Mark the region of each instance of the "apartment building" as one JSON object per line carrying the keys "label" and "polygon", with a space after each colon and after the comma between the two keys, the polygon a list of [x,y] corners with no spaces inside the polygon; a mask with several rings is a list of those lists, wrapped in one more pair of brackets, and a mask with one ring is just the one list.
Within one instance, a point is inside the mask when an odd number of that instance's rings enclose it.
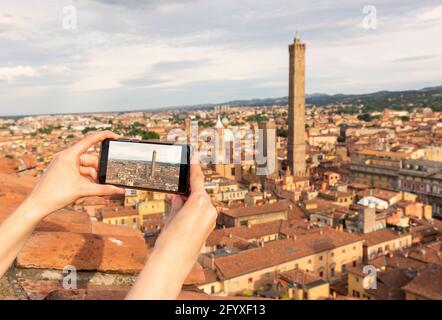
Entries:
{"label": "apartment building", "polygon": [[425,160],[404,160],[398,172],[398,189],[414,193],[418,195],[420,200],[421,201],[427,204],[431,204],[433,215],[436,217],[442,218],[442,162]]}
{"label": "apartment building", "polygon": [[330,228],[322,228],[312,232],[292,237],[288,239],[262,243],[259,247],[228,255],[216,256],[212,254],[201,255],[200,263],[205,267],[216,271],[219,280],[215,283],[207,283],[197,286],[206,293],[221,291],[228,295],[240,294],[247,290],[256,290],[272,283],[282,273],[292,270],[300,269],[317,276],[326,281],[332,282],[337,280],[346,274],[349,267],[358,265],[362,262],[363,250],[362,246],[364,241],[360,236],[335,230]]}

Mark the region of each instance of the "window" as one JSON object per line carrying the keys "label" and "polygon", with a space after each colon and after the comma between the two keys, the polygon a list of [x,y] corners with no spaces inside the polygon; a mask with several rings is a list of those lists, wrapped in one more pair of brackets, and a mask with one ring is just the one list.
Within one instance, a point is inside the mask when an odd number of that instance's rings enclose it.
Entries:
{"label": "window", "polygon": [[323,261],[323,256],[321,256],[323,255],[319,256],[319,261]]}
{"label": "window", "polygon": [[330,256],[331,254],[331,257],[334,257],[334,252],[331,252]]}
{"label": "window", "polygon": [[344,249],[343,248],[342,253],[345,254],[346,250]]}
{"label": "window", "polygon": [[249,277],[251,278],[248,278],[248,282],[249,284],[253,283],[253,277]]}
{"label": "window", "polygon": [[358,291],[354,290],[353,291],[352,293],[353,297],[359,298],[360,297],[360,293]]}
{"label": "window", "polygon": [[335,276],[335,269],[336,268],[332,267],[330,269],[330,276],[333,277]]}
{"label": "window", "polygon": [[356,251],[356,246],[353,246],[353,251]]}
{"label": "window", "polygon": [[355,277],[357,283],[359,283],[359,278],[357,277]]}
{"label": "window", "polygon": [[346,273],[346,264],[344,264],[346,263],[342,264],[341,269],[342,273]]}
{"label": "window", "polygon": [[308,261],[308,264],[311,264],[312,262],[312,260],[310,258]]}
{"label": "window", "polygon": [[355,259],[352,264],[354,268],[355,266],[356,268],[357,262]]}
{"label": "window", "polygon": [[324,276],[324,272],[322,270],[319,272],[319,276],[322,278]]}
{"label": "window", "polygon": [[211,287],[211,294],[214,294],[215,292],[215,287],[213,284]]}

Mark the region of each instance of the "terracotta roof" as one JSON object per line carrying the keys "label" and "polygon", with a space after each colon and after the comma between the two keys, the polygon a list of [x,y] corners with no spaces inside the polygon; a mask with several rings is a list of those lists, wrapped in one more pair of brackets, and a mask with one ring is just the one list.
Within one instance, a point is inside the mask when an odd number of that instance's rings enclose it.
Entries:
{"label": "terracotta roof", "polygon": [[404,300],[404,294],[401,288],[412,280],[415,276],[416,272],[408,270],[396,269],[392,269],[387,271],[377,273],[377,285],[376,289],[366,289],[366,292],[374,296],[380,300]]}
{"label": "terracotta roof", "polygon": [[221,212],[225,215],[236,218],[239,217],[245,217],[249,216],[266,214],[283,211],[289,211],[289,201],[280,201],[273,203],[269,203],[259,206],[248,207],[232,209]]}
{"label": "terracotta roof", "polygon": [[360,237],[354,234],[336,231],[330,228],[323,228],[322,232],[314,232],[299,236],[294,240],[283,240],[268,242],[262,247],[256,248],[225,256],[219,257],[215,259],[215,265],[223,278],[229,279],[244,274],[280,264],[286,262],[308,256],[315,253],[321,252],[352,243],[362,241]]}
{"label": "terracotta roof", "polygon": [[317,275],[314,274],[300,269],[294,269],[296,270],[292,270],[282,273],[281,272],[280,278],[281,278],[293,284],[301,285],[309,287],[326,283],[322,278]]}
{"label": "terracotta roof", "polygon": [[213,246],[219,244],[224,237],[228,237],[229,235],[233,235],[247,240],[254,239],[269,235],[276,234],[278,233],[281,225],[281,220],[269,222],[266,223],[256,224],[249,226],[243,226],[221,229],[216,229],[211,233],[206,241],[206,246]]}
{"label": "terracotta roof", "polygon": [[418,270],[426,266],[426,264],[422,262],[409,258],[408,258],[401,254],[396,254],[392,256],[383,256],[370,261],[370,264],[376,266],[374,267],[380,268],[384,267],[391,268],[414,270]]}
{"label": "terracotta roof", "polygon": [[363,237],[366,241],[366,246],[371,246],[396,239],[403,238],[411,235],[407,234],[399,234],[389,229],[382,229],[380,230],[374,231],[363,235]]}
{"label": "terracotta roof", "polygon": [[136,209],[131,207],[109,207],[105,208],[102,208],[97,214],[102,216],[104,218],[116,218],[126,216],[134,216],[138,215],[138,213]]}
{"label": "terracotta roof", "polygon": [[49,215],[40,222],[36,227],[36,231],[47,231],[60,232],[67,231],[81,233],[91,233],[91,223],[89,215],[87,213],[70,210],[61,210]]}
{"label": "terracotta roof", "polygon": [[428,264],[426,268],[422,270],[420,270],[416,277],[406,285],[402,289],[407,292],[429,299],[442,300],[442,267],[438,265]]}
{"label": "terracotta roof", "polygon": [[380,189],[376,188],[374,189],[369,189],[361,191],[358,192],[358,196],[362,197],[371,196],[387,201],[401,193],[398,191],[393,191],[384,189]]}
{"label": "terracotta roof", "polygon": [[69,232],[34,232],[18,255],[16,261],[17,267],[28,268],[53,269],[61,270],[68,265],[73,265],[79,270],[93,270],[109,272],[123,272],[132,273],[140,271],[143,266],[146,259],[147,249],[144,240],[136,237],[99,235],[75,233]]}
{"label": "terracotta roof", "polygon": [[[123,300],[128,293],[129,289],[121,290],[108,290],[105,288],[100,289],[87,289],[65,290],[56,290],[51,292],[46,298],[46,300]],[[263,300],[262,298],[256,297],[244,297],[236,296],[232,297],[226,296],[218,296],[208,295],[202,292],[190,291],[182,290],[178,297],[178,300]]]}
{"label": "terracotta roof", "polygon": [[5,158],[0,158],[0,172],[2,173],[11,174],[15,173],[18,166],[18,164],[17,160]]}
{"label": "terracotta roof", "polygon": [[442,266],[442,241],[437,241],[422,246],[410,248],[408,251],[408,255],[409,257],[418,261],[440,265]]}

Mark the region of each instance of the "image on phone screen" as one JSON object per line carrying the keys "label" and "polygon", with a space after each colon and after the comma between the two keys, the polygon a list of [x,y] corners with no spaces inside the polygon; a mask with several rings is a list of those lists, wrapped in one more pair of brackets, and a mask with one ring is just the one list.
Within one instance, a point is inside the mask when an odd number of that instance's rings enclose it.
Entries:
{"label": "image on phone screen", "polygon": [[180,170],[182,162],[183,146],[179,145],[174,145],[143,143],[134,143],[119,141],[110,141],[108,151],[106,177],[105,183],[138,188],[163,190],[178,193],[180,184]]}

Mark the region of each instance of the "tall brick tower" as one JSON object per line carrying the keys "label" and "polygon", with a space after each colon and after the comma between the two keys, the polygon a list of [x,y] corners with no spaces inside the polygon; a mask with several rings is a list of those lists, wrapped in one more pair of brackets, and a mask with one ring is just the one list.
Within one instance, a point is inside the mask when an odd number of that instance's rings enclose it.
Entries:
{"label": "tall brick tower", "polygon": [[294,176],[303,177],[306,175],[306,165],[305,130],[305,48],[305,44],[301,42],[300,38],[296,36],[293,43],[289,45],[289,76],[288,127],[288,165]]}
{"label": "tall brick tower", "polygon": [[156,151],[154,150],[152,154],[151,166],[151,170],[150,177],[153,178],[155,177],[156,165]]}

